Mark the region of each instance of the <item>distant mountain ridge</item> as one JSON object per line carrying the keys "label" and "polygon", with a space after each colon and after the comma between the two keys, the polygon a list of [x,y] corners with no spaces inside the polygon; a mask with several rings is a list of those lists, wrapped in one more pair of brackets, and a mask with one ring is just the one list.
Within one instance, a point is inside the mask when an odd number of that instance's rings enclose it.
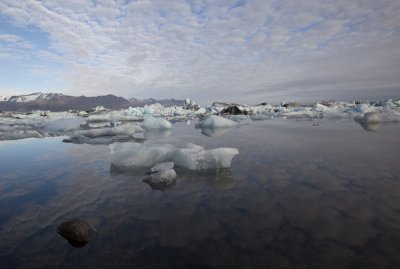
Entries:
{"label": "distant mountain ridge", "polygon": [[66,111],[71,109],[78,110],[88,110],[97,106],[102,106],[108,109],[122,109],[130,107],[142,106],[157,103],[167,106],[182,105],[184,101],[182,100],[169,99],[157,100],[152,98],[141,100],[134,98],[128,100],[122,97],[118,97],[112,94],[92,97],[80,96],[71,96],[60,93],[45,93],[37,92],[33,94],[9,96],[0,96],[0,110],[9,111],[17,111],[26,112],[34,110]]}

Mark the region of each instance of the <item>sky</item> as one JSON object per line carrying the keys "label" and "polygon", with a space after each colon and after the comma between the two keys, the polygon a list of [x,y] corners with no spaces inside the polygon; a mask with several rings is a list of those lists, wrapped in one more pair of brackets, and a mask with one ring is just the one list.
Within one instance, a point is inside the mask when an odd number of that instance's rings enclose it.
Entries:
{"label": "sky", "polygon": [[201,103],[209,103],[213,101],[231,101],[247,103],[282,100],[373,99],[400,97],[400,0],[394,0],[217,0],[136,0],[103,0],[99,1],[79,0],[20,0],[0,0],[0,95],[33,93],[38,91],[91,96],[109,94],[131,98],[189,98]]}

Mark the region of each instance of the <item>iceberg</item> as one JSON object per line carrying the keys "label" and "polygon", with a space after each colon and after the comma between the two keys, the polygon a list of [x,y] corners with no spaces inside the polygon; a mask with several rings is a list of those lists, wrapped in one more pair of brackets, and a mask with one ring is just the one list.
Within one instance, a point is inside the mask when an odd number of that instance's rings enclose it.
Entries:
{"label": "iceberg", "polygon": [[209,150],[205,150],[204,147],[189,143],[184,148],[179,148],[169,144],[162,145],[154,144],[121,143],[116,143],[111,145],[110,146],[112,164],[118,167],[131,167],[135,168],[144,167],[149,167],[159,163],[168,162],[172,162],[178,166],[193,170],[199,170],[216,169],[229,168],[233,157],[239,154],[238,150],[234,148],[218,148]]}
{"label": "iceberg", "polygon": [[210,129],[215,128],[224,128],[236,126],[239,124],[236,122],[231,120],[220,116],[213,115],[211,116],[210,116],[196,124],[196,128],[206,128]]}
{"label": "iceberg", "polygon": [[135,168],[146,167],[150,167],[156,164],[170,161],[175,150],[173,146],[168,144],[164,145],[153,145],[133,143],[115,143],[110,145],[112,164],[118,167],[126,168],[129,167]]}
{"label": "iceberg", "polygon": [[169,187],[175,183],[177,176],[176,171],[172,168],[170,169],[166,169],[160,170],[150,175],[143,180],[143,182],[147,183],[154,189],[159,190],[163,190]]}
{"label": "iceberg", "polygon": [[62,132],[74,131],[80,129],[80,125],[84,123],[86,119],[79,117],[75,117],[77,118],[59,119],[51,120],[44,123],[44,128],[49,131]]}
{"label": "iceberg", "polygon": [[144,130],[139,126],[135,124],[124,124],[126,125],[122,125],[115,127],[107,128],[103,128],[84,130],[75,131],[74,134],[75,137],[83,136],[91,138],[106,136],[114,136],[118,135],[131,136],[136,133],[144,132]]}
{"label": "iceberg", "polygon": [[162,118],[148,117],[146,117],[143,122],[142,125],[142,127],[146,130],[153,130],[168,129],[172,128],[172,126],[170,122]]}
{"label": "iceberg", "polygon": [[229,168],[231,164],[233,157],[239,154],[238,150],[234,148],[219,148],[208,150],[204,150],[204,148],[200,146],[192,144],[187,144],[186,148],[181,149],[177,149],[173,156],[173,161],[177,166],[181,166],[187,168],[191,170],[201,170],[216,169]]}

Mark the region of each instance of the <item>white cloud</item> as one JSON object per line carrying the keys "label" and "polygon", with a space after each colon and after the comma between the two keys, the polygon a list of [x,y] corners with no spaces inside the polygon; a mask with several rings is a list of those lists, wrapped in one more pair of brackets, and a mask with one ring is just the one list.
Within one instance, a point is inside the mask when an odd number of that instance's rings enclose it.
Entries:
{"label": "white cloud", "polygon": [[[295,0],[279,1],[249,0],[243,5],[236,5],[237,1],[155,1],[147,0],[128,2],[111,0],[94,3],[87,1],[18,1],[5,0],[0,3],[0,13],[10,18],[13,24],[23,27],[35,26],[49,36],[50,48],[24,49],[20,47],[13,50],[1,48],[1,57],[29,53],[65,67],[60,74],[67,86],[66,93],[96,95],[100,93],[112,93],[129,97],[189,97],[205,102],[220,99],[242,100],[253,101],[289,92],[295,97],[308,87],[315,88],[316,95],[329,97],[330,86],[341,80],[340,88],[362,88],[371,84],[391,85],[398,83],[399,66],[392,63],[400,60],[399,36],[400,22],[397,17],[400,12],[400,1],[386,0],[375,2],[356,0],[347,1]],[[0,40],[17,42],[19,37],[12,33],[1,33]],[[292,85],[300,82],[298,88]]]}

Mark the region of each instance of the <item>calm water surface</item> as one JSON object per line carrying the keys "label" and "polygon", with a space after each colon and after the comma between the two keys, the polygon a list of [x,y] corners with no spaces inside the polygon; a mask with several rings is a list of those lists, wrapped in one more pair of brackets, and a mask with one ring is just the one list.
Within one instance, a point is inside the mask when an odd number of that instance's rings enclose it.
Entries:
{"label": "calm water surface", "polygon": [[[111,166],[109,145],[68,144],[62,142],[62,138],[29,139],[0,142],[0,268],[400,268],[400,124],[381,124],[376,132],[367,131],[352,121],[289,121],[274,120],[270,121],[256,121],[216,137],[203,136],[200,130],[182,123],[175,123],[171,136],[153,136],[144,143],[167,143],[179,146],[189,142],[209,148],[222,147],[236,147],[241,153],[233,159],[231,169],[217,172],[193,172],[177,169],[178,178],[176,184],[165,190],[154,190],[143,181],[144,171],[122,171]],[[56,233],[57,226],[72,217],[87,220],[98,232],[84,248],[75,248]]]}

